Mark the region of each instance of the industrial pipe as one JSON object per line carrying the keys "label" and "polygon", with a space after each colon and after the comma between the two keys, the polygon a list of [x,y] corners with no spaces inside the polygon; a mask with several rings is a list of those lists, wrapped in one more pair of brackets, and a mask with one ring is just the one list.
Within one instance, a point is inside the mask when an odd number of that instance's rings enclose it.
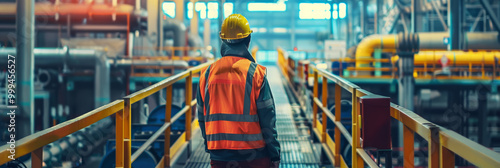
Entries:
{"label": "industrial pipe", "polygon": [[[165,39],[166,33],[164,32],[172,31],[174,36],[174,47],[184,47],[186,44],[186,26],[181,22],[177,20],[169,18],[165,19],[167,20],[163,20],[163,25],[164,37]],[[175,56],[181,56],[183,52],[180,50],[176,50],[175,52]]]}
{"label": "industrial pipe", "polygon": [[[11,54],[18,58],[13,61],[18,62],[16,66],[17,71],[16,84],[16,98],[15,105],[19,105],[19,120],[28,121],[23,124],[19,124],[16,138],[22,138],[34,133],[34,128],[35,122],[34,116],[35,116],[33,104],[34,106],[34,58],[33,54],[34,42],[34,13],[35,9],[34,0],[18,0],[16,3],[16,7],[11,9],[17,9],[16,20],[16,47],[15,49],[17,54]],[[9,54],[3,54],[3,56],[7,57]],[[2,59],[7,62],[7,58]],[[6,63],[1,65],[7,65]]]}
{"label": "industrial pipe", "polygon": [[[372,55],[375,49],[384,49],[384,51],[391,51],[395,52],[399,47],[397,43],[400,43],[397,35],[390,34],[392,35],[372,35],[365,38],[359,43],[356,52],[356,59],[358,59],[356,63],[356,67],[364,67],[369,66],[370,61],[366,61],[358,60],[361,59],[372,58]],[[500,43],[497,39],[498,35],[498,32],[474,33],[470,33],[468,32],[464,35],[466,36],[465,43],[465,49],[481,50],[484,49],[500,49]],[[446,40],[448,39],[449,34],[446,32],[439,32],[437,33],[417,33],[419,39],[418,46],[419,50],[438,49],[446,50],[447,48]]]}
{"label": "industrial pipe", "polygon": [[113,136],[113,122],[110,117],[107,117],[87,127],[67,136],[44,147],[43,156],[43,161],[51,167],[56,167],[51,163],[61,163],[64,161],[70,161],[73,163],[81,164],[82,159],[90,155],[100,145]]}
{"label": "industrial pipe", "polygon": [[[35,60],[34,61],[36,66],[53,66],[66,65],[70,67],[95,67],[95,106],[96,108],[108,103],[109,103],[110,99],[110,79],[109,81],[110,67],[106,55],[103,53],[95,50],[85,49],[70,49],[65,47],[63,48],[35,48],[33,51]],[[0,48],[0,57],[5,57],[9,54],[15,55],[17,51],[13,48]],[[0,64],[6,64],[7,60],[6,58],[0,59]]]}
{"label": "industrial pipe", "polygon": [[[495,65],[500,59],[500,52],[496,51],[497,52],[487,52],[481,51],[477,52],[469,51],[421,51],[415,54],[414,59],[414,65],[435,64],[441,64],[441,60],[443,56],[446,56],[449,61],[450,61],[449,65],[463,65],[467,66],[471,64],[474,65],[480,65],[484,64],[489,65]],[[390,59],[394,63],[399,60],[399,56],[395,56]]]}
{"label": "industrial pipe", "polygon": [[356,67],[365,67],[369,66],[370,61],[363,61],[360,59],[371,59],[373,54],[374,50],[379,48],[384,49],[394,49],[393,53],[394,51],[395,53],[397,39],[397,35],[395,34],[391,34],[393,35],[371,35],[365,38],[358,44],[355,57],[357,61],[356,62]]}

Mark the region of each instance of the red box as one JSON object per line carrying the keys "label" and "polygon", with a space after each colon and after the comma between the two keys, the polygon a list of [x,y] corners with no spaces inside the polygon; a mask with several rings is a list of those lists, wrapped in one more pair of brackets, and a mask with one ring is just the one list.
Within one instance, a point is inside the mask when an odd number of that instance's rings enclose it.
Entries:
{"label": "red box", "polygon": [[374,95],[367,95],[360,98],[361,122],[362,122],[361,126],[362,128],[361,133],[362,143],[362,147],[368,149],[366,148],[387,149],[391,149],[391,133],[390,98],[382,96]]}

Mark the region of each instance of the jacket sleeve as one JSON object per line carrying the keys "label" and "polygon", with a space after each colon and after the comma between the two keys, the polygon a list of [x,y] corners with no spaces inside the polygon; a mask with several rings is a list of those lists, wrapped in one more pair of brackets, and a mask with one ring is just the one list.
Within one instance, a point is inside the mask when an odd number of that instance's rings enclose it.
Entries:
{"label": "jacket sleeve", "polygon": [[271,160],[272,161],[280,161],[280,145],[277,140],[278,134],[277,136],[276,123],[276,112],[272,93],[269,84],[267,80],[267,74],[263,81],[262,87],[261,87],[259,96],[256,102],[257,109],[257,113],[259,118],[260,125],[262,130],[263,137],[266,144],[266,149]]}
{"label": "jacket sleeve", "polygon": [[209,151],[207,145],[206,135],[205,126],[204,108],[204,103],[201,96],[201,92],[200,87],[198,87],[197,96],[197,110],[198,120],[200,128],[204,142],[205,146],[205,152],[209,153]]}

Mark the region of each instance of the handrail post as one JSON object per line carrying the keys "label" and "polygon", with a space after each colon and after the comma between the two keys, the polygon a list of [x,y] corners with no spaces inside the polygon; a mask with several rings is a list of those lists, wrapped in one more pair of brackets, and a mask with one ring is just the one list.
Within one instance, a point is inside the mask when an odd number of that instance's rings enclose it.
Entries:
{"label": "handrail post", "polygon": [[413,168],[414,166],[414,131],[412,131],[409,127],[405,126],[403,126],[403,134],[404,144],[403,148],[404,152],[403,157],[404,155],[404,167],[407,168]]}
{"label": "handrail post", "polygon": [[364,163],[361,157],[359,157],[357,153],[357,149],[360,148],[360,143],[358,119],[358,102],[357,93],[356,95],[357,90],[355,87],[352,92],[352,140],[352,167],[356,168],[359,167],[363,167]]}
{"label": "handrail post", "polygon": [[[318,97],[318,72],[316,71],[314,71],[314,77],[313,94],[313,99]],[[313,102],[313,126],[314,130],[316,128],[317,118],[317,114],[318,106],[317,104]]]}
{"label": "handrail post", "polygon": [[190,71],[188,77],[186,77],[185,86],[185,104],[188,108],[188,110],[185,115],[186,116],[185,125],[186,123],[185,129],[186,127],[185,137],[187,142],[189,142],[191,138],[191,133],[192,111],[191,103],[192,99],[192,71]]}
{"label": "handrail post", "polygon": [[298,72],[299,83],[302,83],[303,75],[302,77],[303,73],[303,66],[301,62],[299,61],[298,66],[297,70],[298,68],[297,74]]}
{"label": "handrail post", "polygon": [[430,137],[428,137],[428,167],[431,168],[435,168],[439,167],[439,158],[440,160],[439,153],[439,146],[440,148],[439,139],[439,128],[435,125],[432,123],[423,123],[425,124],[429,127],[430,133]]}
{"label": "handrail post", "polygon": [[[170,142],[171,126],[169,126],[166,130],[165,128],[164,141],[164,163],[164,167],[170,167]],[[172,101],[173,97],[172,99],[173,86],[171,85],[167,87],[166,92],[165,119],[165,123],[167,123],[171,122]]]}
{"label": "handrail post", "polygon": [[132,104],[130,98],[124,98],[124,102],[123,119],[123,144],[124,148],[123,153],[124,161],[123,159],[124,164],[124,168],[131,168],[131,154],[132,156],[131,147],[131,106]]}
{"label": "handrail post", "polygon": [[[341,87],[339,84],[335,84],[335,122],[340,122],[341,120]],[[341,136],[340,129],[337,127],[335,127],[335,149],[334,153],[335,163],[335,167],[340,167],[340,160]]]}
{"label": "handrail post", "polygon": [[41,147],[31,152],[31,167],[34,168],[42,168],[43,166],[43,147]]}
{"label": "handrail post", "polygon": [[124,108],[116,113],[116,123],[115,127],[116,135],[116,141],[115,164],[116,168],[123,168],[124,166],[124,160],[123,162],[124,157],[123,152],[124,154],[124,120]]}
{"label": "handrail post", "polygon": [[[324,76],[323,75],[322,82],[322,103],[324,108],[328,109],[328,101],[327,103],[328,95],[328,81],[326,77]],[[328,119],[326,115],[326,111],[323,111],[322,114],[322,136],[321,141],[322,143],[326,143],[326,135],[327,121]]]}
{"label": "handrail post", "polygon": [[455,154],[450,150],[443,146],[441,142],[440,145],[440,167],[443,168],[454,168],[455,166]]}

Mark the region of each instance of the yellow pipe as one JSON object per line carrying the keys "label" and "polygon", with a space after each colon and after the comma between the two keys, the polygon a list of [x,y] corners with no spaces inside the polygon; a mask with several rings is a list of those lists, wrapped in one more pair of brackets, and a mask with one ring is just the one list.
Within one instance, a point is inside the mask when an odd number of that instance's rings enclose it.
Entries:
{"label": "yellow pipe", "polygon": [[394,35],[371,35],[365,38],[358,44],[355,57],[357,61],[356,63],[356,67],[367,67],[372,62],[370,61],[363,61],[360,59],[371,59],[373,53],[375,49],[384,49],[384,51],[390,51],[395,52],[397,45],[397,35],[393,34]]}
{"label": "yellow pipe", "polygon": [[[498,51],[491,52],[481,51],[477,52],[469,51],[421,51],[415,55],[414,60],[414,65],[435,64],[441,64],[441,60],[444,55],[449,59],[449,65],[467,65],[471,64],[475,65],[479,64],[480,65],[485,64],[494,65],[496,61],[500,60],[500,52]],[[394,63],[400,58],[397,56],[395,56],[390,59]]]}

